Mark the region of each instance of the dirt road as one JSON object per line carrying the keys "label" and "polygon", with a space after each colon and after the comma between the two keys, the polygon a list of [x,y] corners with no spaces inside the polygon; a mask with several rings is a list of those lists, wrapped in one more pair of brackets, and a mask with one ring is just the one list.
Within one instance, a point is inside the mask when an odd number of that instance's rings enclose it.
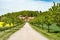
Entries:
{"label": "dirt road", "polygon": [[22,28],[16,32],[12,35],[10,37],[8,40],[48,40],[46,37],[41,34],[37,32],[33,29],[31,27],[29,24],[30,23],[26,23],[23,28]]}

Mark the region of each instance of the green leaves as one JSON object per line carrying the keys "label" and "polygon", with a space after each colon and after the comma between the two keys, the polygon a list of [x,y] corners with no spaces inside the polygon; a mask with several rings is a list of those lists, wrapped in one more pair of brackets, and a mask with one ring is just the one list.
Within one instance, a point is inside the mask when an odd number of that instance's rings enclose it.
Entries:
{"label": "green leaves", "polygon": [[48,27],[48,33],[50,29],[49,29],[52,24],[56,23],[57,26],[60,27],[60,5],[59,7],[60,4],[56,5],[54,2],[54,6],[53,4],[52,8],[49,9],[49,11],[47,11],[40,13],[40,15],[31,21],[29,22],[34,23],[36,23],[33,25],[38,24],[36,25],[41,25],[46,24]]}

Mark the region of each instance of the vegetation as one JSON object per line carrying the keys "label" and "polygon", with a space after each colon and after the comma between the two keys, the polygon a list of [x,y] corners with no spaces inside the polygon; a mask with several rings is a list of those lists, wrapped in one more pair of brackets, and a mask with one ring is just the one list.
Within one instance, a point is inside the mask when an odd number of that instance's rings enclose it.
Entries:
{"label": "vegetation", "polygon": [[[22,16],[22,17],[28,16],[28,17],[33,17],[33,16],[35,17],[38,16],[40,12],[39,11],[28,11],[28,10],[27,11],[12,12],[12,13],[7,13],[7,15],[6,14],[4,16],[10,16],[13,17],[14,16],[14,17]],[[12,14],[10,15],[10,14]],[[2,16],[3,16],[3,15]],[[13,15],[13,16],[12,15]]]}
{"label": "vegetation", "polygon": [[[39,15],[34,19],[30,21],[31,24],[37,27],[36,28],[39,28],[40,31],[41,29],[45,32],[46,32],[47,35],[49,35],[47,33],[52,34],[54,34],[50,37],[55,38],[57,40],[59,39],[60,40],[59,37],[60,37],[59,33],[60,35],[60,3],[55,4],[55,1],[54,3],[53,1],[54,5],[51,7],[53,8],[51,8],[47,11],[39,13],[41,14]],[[54,36],[56,37],[51,37],[53,36]],[[37,29],[37,30],[38,30],[39,29]]]}
{"label": "vegetation", "polygon": [[[35,26],[32,26],[33,28],[39,32],[40,32],[47,36],[51,39],[56,40],[60,40],[59,37],[60,39],[60,3],[55,4],[55,2],[53,2],[54,4],[49,10],[44,12],[38,11],[22,11],[16,12],[8,13],[4,15],[0,16],[0,39],[3,40],[7,40],[5,38],[9,37],[8,36],[16,31],[17,31],[17,29],[21,28],[21,25],[26,22],[24,20],[19,18],[20,17],[26,17],[24,16],[31,17],[36,17],[32,20],[28,22],[31,22],[29,23]],[[6,35],[7,33],[7,37]],[[13,30],[13,31],[12,32],[12,30]],[[4,35],[6,36],[3,36]]]}
{"label": "vegetation", "polygon": [[38,17],[36,16],[40,14],[36,14],[40,12],[36,11],[21,11],[19,12],[14,12],[5,14],[1,16],[0,17],[0,40],[7,40],[9,36],[18,30],[22,27],[23,27],[23,26],[25,22],[24,20],[19,18],[20,17],[26,17],[24,16],[31,17]]}
{"label": "vegetation", "polygon": [[20,24],[17,25],[12,27],[8,29],[0,31],[0,40],[6,40],[14,33],[18,30],[20,30],[20,28],[22,28],[24,24],[22,24],[18,25]]}
{"label": "vegetation", "polygon": [[7,14],[0,16],[0,40],[7,40],[10,35],[11,35],[18,30],[23,27],[24,23],[25,23],[24,20],[18,18],[16,14],[8,13]]}

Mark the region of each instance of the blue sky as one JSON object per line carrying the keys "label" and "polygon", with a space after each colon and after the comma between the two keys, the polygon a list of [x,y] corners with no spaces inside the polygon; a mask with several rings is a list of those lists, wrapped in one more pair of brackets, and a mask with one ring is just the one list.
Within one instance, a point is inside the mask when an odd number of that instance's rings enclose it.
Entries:
{"label": "blue sky", "polygon": [[52,2],[54,0],[34,0],[37,1],[43,1],[48,2]]}
{"label": "blue sky", "polygon": [[58,2],[60,2],[60,0],[0,0],[0,15],[2,15],[9,12],[13,12],[26,10],[27,10],[40,11],[41,10],[42,11],[46,11],[53,5],[53,1]]}
{"label": "blue sky", "polygon": [[54,2],[52,1],[56,2],[59,2],[60,0],[34,0],[37,1],[41,1],[50,2]]}

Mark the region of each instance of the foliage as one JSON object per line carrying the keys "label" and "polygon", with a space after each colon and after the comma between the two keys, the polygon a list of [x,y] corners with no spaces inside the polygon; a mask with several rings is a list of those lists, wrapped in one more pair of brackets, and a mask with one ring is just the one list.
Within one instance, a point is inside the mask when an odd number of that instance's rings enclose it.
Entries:
{"label": "foliage", "polygon": [[[30,21],[31,24],[35,25],[36,23],[37,25],[42,25],[42,28],[45,23],[48,26],[48,33],[50,29],[50,27],[52,24],[56,24],[56,26],[58,26],[58,28],[60,28],[60,4],[58,2],[56,6],[55,2],[54,2],[54,5],[52,6],[52,8],[50,8],[48,11],[45,11],[45,12],[41,12],[40,15],[34,19]],[[43,29],[43,28],[42,29]]]}

